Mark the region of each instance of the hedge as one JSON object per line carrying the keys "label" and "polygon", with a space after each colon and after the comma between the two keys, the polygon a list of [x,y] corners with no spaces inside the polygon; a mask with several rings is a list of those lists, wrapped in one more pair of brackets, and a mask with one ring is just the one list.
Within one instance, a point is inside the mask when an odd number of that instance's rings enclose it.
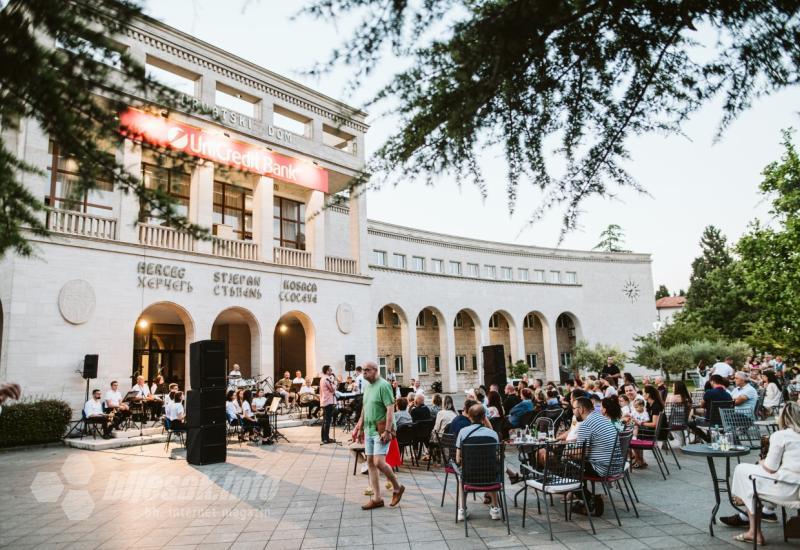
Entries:
{"label": "hedge", "polygon": [[7,447],[36,444],[58,441],[64,436],[71,420],[72,411],[69,405],[64,401],[51,399],[14,403],[3,406],[0,415],[0,447]]}

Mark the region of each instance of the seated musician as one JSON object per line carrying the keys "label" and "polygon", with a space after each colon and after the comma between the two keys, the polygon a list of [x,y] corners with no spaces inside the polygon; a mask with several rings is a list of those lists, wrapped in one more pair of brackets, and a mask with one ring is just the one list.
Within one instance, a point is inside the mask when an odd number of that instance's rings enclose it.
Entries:
{"label": "seated musician", "polygon": [[233,390],[229,390],[227,393],[226,408],[226,415],[228,420],[230,424],[236,424],[240,422],[241,409],[238,402],[236,398],[236,392]]}
{"label": "seated musician", "polygon": [[356,391],[356,384],[354,380],[351,376],[348,375],[345,384],[346,391],[347,393],[351,393]]}
{"label": "seated musician", "polygon": [[103,435],[101,436],[105,439],[110,439],[111,425],[108,420],[108,416],[103,411],[103,406],[101,398],[101,391],[95,388],[92,392],[92,397],[84,404],[83,413],[87,424],[98,424],[102,425]]}
{"label": "seated musician", "polygon": [[115,412],[113,419],[112,426],[113,429],[117,429],[122,422],[130,415],[130,411],[128,405],[122,401],[123,398],[121,394],[118,390],[119,383],[116,380],[111,382],[110,386],[110,390],[107,391],[104,397],[106,410]]}
{"label": "seated musician", "polygon": [[228,376],[231,379],[238,379],[242,377],[241,373],[240,368],[238,364],[234,364],[233,367]]}
{"label": "seated musician", "polygon": [[267,400],[264,391],[259,389],[256,393],[256,397],[253,398],[252,403],[254,410],[258,413],[262,413],[265,411]]}
{"label": "seated musician", "polygon": [[240,435],[240,439],[243,439],[245,434],[249,435],[251,441],[258,441],[258,436],[255,432],[257,427],[260,434],[261,444],[271,444],[271,429],[268,417],[256,417],[252,407],[252,390],[246,390],[243,395],[242,404],[242,418],[244,434]]}
{"label": "seated musician", "polygon": [[288,406],[293,397],[291,390],[292,382],[291,376],[289,371],[286,371],[282,379],[281,379],[275,383],[275,390],[283,399],[285,404]]}
{"label": "seated musician", "polygon": [[157,375],[153,382],[150,386],[150,392],[155,396],[162,396],[167,393],[167,387],[165,383],[164,379],[162,375]]}
{"label": "seated musician", "polygon": [[165,409],[169,405],[174,401],[175,395],[179,390],[178,383],[171,383],[168,387],[168,393],[164,397],[164,403]]}
{"label": "seated musician", "polygon": [[179,429],[183,429],[185,426],[185,410],[183,404],[183,393],[179,391],[174,394],[174,399],[166,409],[166,416],[170,421],[170,427],[172,430]]}
{"label": "seated musician", "polygon": [[303,377],[302,376],[302,372],[298,370],[295,374],[295,378],[292,381],[293,384],[299,384],[301,385],[305,383],[305,381]]}
{"label": "seated musician", "polygon": [[312,380],[310,377],[305,380],[304,384],[299,391],[298,398],[300,406],[308,406],[308,418],[312,418],[315,417],[320,408],[320,400],[311,384]]}

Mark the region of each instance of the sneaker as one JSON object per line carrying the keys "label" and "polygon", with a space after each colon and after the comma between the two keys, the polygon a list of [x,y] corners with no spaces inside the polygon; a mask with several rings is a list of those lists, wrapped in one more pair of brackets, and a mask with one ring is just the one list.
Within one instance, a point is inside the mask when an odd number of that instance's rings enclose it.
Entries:
{"label": "sneaker", "polygon": [[468,510],[465,512],[464,508],[459,508],[457,514],[457,521],[464,521],[466,517],[467,518],[468,518],[470,514]]}
{"label": "sneaker", "polygon": [[498,507],[490,507],[489,510],[491,519],[494,520],[501,520],[502,518],[502,512],[500,508]]}
{"label": "sneaker", "polygon": [[365,462],[361,470],[361,474],[367,475],[368,473],[368,466]]}
{"label": "sneaker", "polygon": [[770,523],[776,523],[778,522],[778,518],[776,513],[766,513],[762,512],[761,517],[762,521],[764,521]]}
{"label": "sneaker", "polygon": [[720,521],[724,524],[728,526],[735,527],[740,527],[749,526],[749,520],[744,520],[737,514],[733,514],[735,515],[720,518]]}

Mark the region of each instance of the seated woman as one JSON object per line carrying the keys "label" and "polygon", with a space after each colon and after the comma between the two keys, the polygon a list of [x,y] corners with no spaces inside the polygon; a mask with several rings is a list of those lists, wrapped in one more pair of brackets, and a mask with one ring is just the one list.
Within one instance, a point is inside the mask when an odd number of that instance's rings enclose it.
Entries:
{"label": "seated woman", "polygon": [[249,435],[250,441],[257,441],[259,436],[255,433],[257,429],[260,433],[262,444],[271,444],[271,429],[268,417],[256,417],[255,413],[252,406],[252,394],[251,390],[246,390],[243,394],[241,403],[242,409],[242,418],[244,434],[240,435],[240,439],[244,439],[245,434]]}
{"label": "seated woman", "polygon": [[393,416],[396,428],[407,425],[412,425],[413,421],[408,411],[408,399],[401,397],[396,399],[395,404],[395,412]]}
{"label": "seated woman", "polygon": [[229,424],[235,425],[240,423],[241,409],[240,405],[236,398],[236,394],[234,390],[228,390],[226,397],[226,414]]}
{"label": "seated woman", "polygon": [[437,432],[440,436],[445,433],[450,423],[458,414],[455,409],[452,397],[448,395],[444,399],[444,406],[435,417],[434,428],[432,434],[432,440],[434,436],[433,434]]}
{"label": "seated woman", "polygon": [[[762,384],[765,389],[765,394],[762,406],[767,417],[771,415],[774,409],[780,405],[782,398],[782,394],[775,371],[769,370],[763,373],[762,380]],[[762,411],[757,411],[755,412],[759,413]]]}
{"label": "seated woman", "polygon": [[185,429],[185,420],[186,416],[183,404],[183,393],[179,391],[175,393],[173,401],[166,411],[166,415],[170,422],[170,427],[172,430]]}
{"label": "seated woman", "polygon": [[[759,464],[750,464],[744,463],[737,465],[734,472],[731,493],[742,501],[747,510],[749,525],[748,531],[733,538],[740,542],[752,542],[755,537],[761,546],[765,543],[764,536],[760,529],[756,531],[754,516],[753,482],[749,476],[757,476],[756,487],[760,496],[777,500],[797,500],[800,481],[800,405],[793,403],[787,403],[778,419],[779,430],[771,434],[769,441],[769,450],[765,459],[761,460]],[[734,516],[730,518],[722,518],[723,523],[730,525],[739,524],[731,520],[740,519]],[[776,484],[773,480],[779,480]]]}
{"label": "seated woman", "polygon": [[[661,395],[653,385],[648,385],[643,388],[644,397],[646,402],[646,411],[649,418],[647,421],[638,421],[634,419],[637,429],[636,438],[641,437],[641,433],[644,429],[645,433],[652,434],[655,430],[659,423],[660,416],[664,414],[664,407]],[[632,467],[636,469],[646,468],[647,464],[644,459],[643,451],[639,449],[637,450],[632,450],[635,460]],[[662,434],[657,434],[660,440]]]}
{"label": "seated woman", "polygon": [[312,380],[310,377],[305,380],[304,384],[300,389],[298,393],[298,398],[300,406],[308,406],[308,418],[312,418],[315,417],[320,408],[320,400],[311,384]]}

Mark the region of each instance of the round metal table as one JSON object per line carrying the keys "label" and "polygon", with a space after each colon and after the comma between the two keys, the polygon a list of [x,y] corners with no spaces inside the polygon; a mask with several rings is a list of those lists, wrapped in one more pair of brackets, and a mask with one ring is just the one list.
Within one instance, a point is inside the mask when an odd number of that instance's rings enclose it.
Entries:
{"label": "round metal table", "polygon": [[[720,495],[723,491],[727,493],[730,504],[739,512],[745,512],[733,503],[730,488],[730,458],[745,456],[750,453],[750,449],[745,447],[734,447],[727,451],[723,451],[719,449],[713,449],[710,444],[703,443],[684,446],[681,450],[685,454],[691,456],[699,456],[706,457],[708,464],[714,488],[716,503],[712,510],[709,526],[710,536],[714,536],[713,526],[716,522],[716,515],[719,509],[721,501]],[[714,458],[725,458],[725,478],[718,477],[714,461]],[[723,489],[720,484],[724,482],[725,486]]]}

